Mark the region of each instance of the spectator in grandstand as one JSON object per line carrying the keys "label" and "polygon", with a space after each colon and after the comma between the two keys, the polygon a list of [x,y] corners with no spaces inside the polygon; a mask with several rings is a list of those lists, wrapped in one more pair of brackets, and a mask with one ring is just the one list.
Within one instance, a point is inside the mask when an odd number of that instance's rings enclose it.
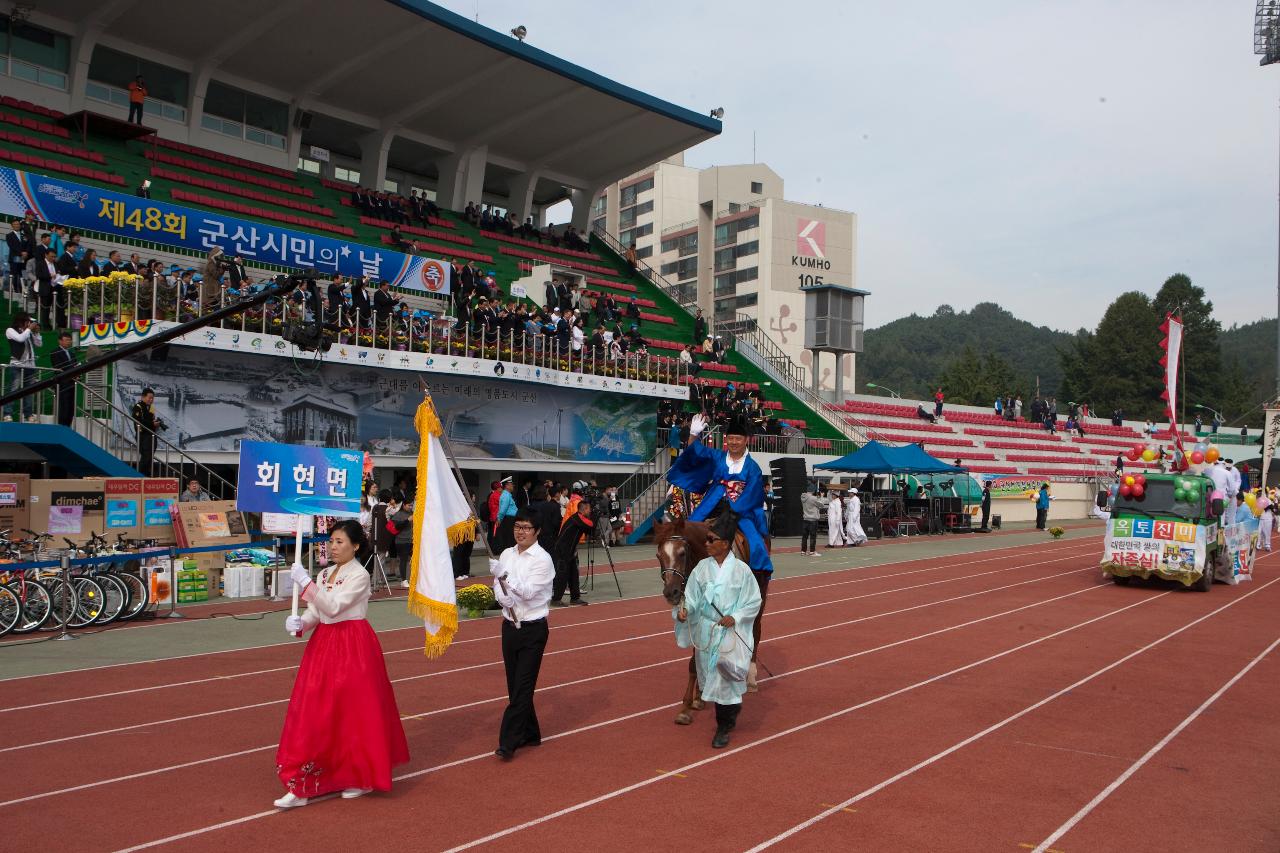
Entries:
{"label": "spectator in grandstand", "polygon": [[1111,418],[1111,425],[1118,427],[1123,425],[1123,413],[1121,409],[1114,409]]}
{"label": "spectator in grandstand", "polygon": [[141,274],[144,269],[140,256],[136,253],[131,253],[128,260],[122,261],[120,265],[120,269],[128,274],[135,275]]}
{"label": "spectator in grandstand", "polygon": [[144,179],[135,192],[135,195],[140,198],[147,199],[151,199],[151,183],[150,179]]}
{"label": "spectator in grandstand", "polygon": [[184,503],[189,502],[207,502],[211,500],[210,496],[201,486],[198,479],[193,477],[187,480],[186,487],[180,496],[179,501]]}
{"label": "spectator in grandstand", "polygon": [[993,405],[995,415],[999,417],[1003,415],[1003,399],[997,395]]}
{"label": "spectator in grandstand", "polygon": [[138,75],[128,87],[130,105],[127,121],[141,126],[142,122],[144,105],[148,92],[142,75]]}
{"label": "spectator in grandstand", "polygon": [[379,281],[378,288],[373,297],[373,308],[378,330],[386,330],[395,304],[395,300],[390,291],[390,283],[384,279]]}
{"label": "spectator in grandstand", "polygon": [[96,257],[96,250],[92,249],[87,249],[78,264],[76,270],[77,277],[84,278],[99,275]]}
{"label": "spectator in grandstand", "polygon": [[945,397],[942,387],[939,387],[934,396],[934,415],[935,419],[939,419],[942,417]]}
{"label": "spectator in grandstand", "polygon": [[[726,348],[721,335],[715,335],[712,344],[712,355],[714,360],[718,363],[723,363],[726,356]],[[633,325],[633,329],[638,329]]]}
{"label": "spectator in grandstand", "polygon": [[1211,425],[1211,434],[1216,436],[1223,423],[1223,421],[1219,415],[1215,412]]}
{"label": "spectator in grandstand", "polygon": [[1013,404],[1013,420],[1020,420],[1022,416],[1023,405],[1020,394],[1015,396]]}
{"label": "spectator in grandstand", "polygon": [[639,305],[636,297],[632,297],[629,301],[627,306],[626,313],[627,318],[638,322],[642,319]]}
{"label": "spectator in grandstand", "polygon": [[249,281],[248,274],[242,256],[236,255],[226,267],[229,278],[230,287],[238,289]]}
{"label": "spectator in grandstand", "polygon": [[31,259],[35,267],[36,285],[40,307],[40,323],[47,328],[50,327],[50,308],[56,304],[56,325],[60,327],[66,326],[67,317],[66,313],[67,303],[62,278],[58,273],[52,253],[46,253],[43,257]]}
{"label": "spectator in grandstand", "polygon": [[1117,476],[1122,476],[1124,472],[1125,462],[1123,454],[1118,454],[1115,460],[1115,465],[1114,469]]}
{"label": "spectator in grandstand", "polygon": [[416,252],[416,244],[406,239],[403,235],[398,224],[393,224],[390,233],[390,240],[392,245],[398,250],[407,254]]}
{"label": "spectator in grandstand", "polygon": [[519,229],[519,234],[526,239],[536,239],[540,244],[542,241],[542,234],[535,224],[532,216],[529,216]]}
{"label": "spectator in grandstand", "polygon": [[6,235],[6,243],[9,253],[9,265],[10,289],[16,291],[20,289],[21,275],[29,253],[29,248],[26,244],[21,229],[21,222],[17,220],[12,220],[10,233]]}
{"label": "spectator in grandstand", "polygon": [[[37,242],[33,249],[32,256],[36,261],[43,261],[46,256],[52,253],[51,242],[51,236],[49,232],[44,232],[40,234]],[[57,255],[55,253],[50,260],[56,259]]]}
{"label": "spectator in grandstand", "polygon": [[1056,434],[1056,416],[1052,413],[1047,413],[1044,418],[1043,425],[1046,430],[1052,434]]}
{"label": "spectator in grandstand", "polygon": [[696,346],[706,339],[708,330],[707,322],[700,307],[696,312],[694,320],[693,335],[693,342]]}
{"label": "spectator in grandstand", "polygon": [[326,299],[327,303],[326,316],[326,322],[334,324],[339,322],[339,318],[346,303],[345,296],[345,283],[341,275],[335,275],[326,287]]}
{"label": "spectator in grandstand", "polygon": [[625,260],[628,266],[634,271],[638,268],[639,261],[634,242],[627,246],[625,254]]}
{"label": "spectator in grandstand", "polygon": [[119,251],[114,249],[109,251],[106,261],[102,264],[101,271],[101,275],[108,275],[113,272],[120,271],[124,271],[124,266],[122,257]]}
{"label": "spectator in grandstand", "polygon": [[920,419],[924,420],[931,424],[935,423],[936,417],[925,409],[922,404],[917,404],[916,416]]}

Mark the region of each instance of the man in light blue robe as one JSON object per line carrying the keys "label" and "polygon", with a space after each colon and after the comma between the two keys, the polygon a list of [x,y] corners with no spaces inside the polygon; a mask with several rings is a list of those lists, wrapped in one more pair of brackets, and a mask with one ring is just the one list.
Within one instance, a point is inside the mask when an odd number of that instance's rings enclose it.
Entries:
{"label": "man in light blue robe", "polygon": [[[677,644],[683,648],[693,646],[702,699],[715,703],[717,729],[712,741],[713,749],[728,746],[730,732],[735,727],[743,696],[747,689],[746,666],[754,651],[753,626],[762,605],[760,590],[748,565],[731,554],[734,526],[728,516],[722,516],[713,526],[706,541],[709,557],[698,563],[689,576],[682,601],[673,611]],[[730,678],[720,666],[722,656],[737,663],[741,678]]]}

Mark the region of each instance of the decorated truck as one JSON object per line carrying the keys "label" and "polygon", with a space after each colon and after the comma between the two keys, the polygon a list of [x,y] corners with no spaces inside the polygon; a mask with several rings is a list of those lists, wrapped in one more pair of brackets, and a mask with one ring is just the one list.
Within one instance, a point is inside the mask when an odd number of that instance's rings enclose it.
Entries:
{"label": "decorated truck", "polygon": [[[1176,581],[1200,591],[1209,591],[1216,572],[1227,570],[1219,534],[1221,501],[1213,499],[1213,481],[1199,474],[1152,474],[1126,475],[1112,492],[1101,568],[1118,584],[1127,584],[1135,577],[1146,579],[1153,576]],[[1106,508],[1108,493],[1099,494],[1099,508]]]}

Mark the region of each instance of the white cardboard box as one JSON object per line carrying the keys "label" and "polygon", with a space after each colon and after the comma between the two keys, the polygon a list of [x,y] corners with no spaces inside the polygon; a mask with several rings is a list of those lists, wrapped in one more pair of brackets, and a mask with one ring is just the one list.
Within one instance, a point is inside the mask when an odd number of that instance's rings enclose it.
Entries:
{"label": "white cardboard box", "polygon": [[293,583],[289,569],[281,569],[271,571],[271,596],[277,598],[291,598],[293,591]]}
{"label": "white cardboard box", "polygon": [[264,567],[251,566],[228,566],[223,573],[223,594],[230,598],[260,597],[264,595]]}

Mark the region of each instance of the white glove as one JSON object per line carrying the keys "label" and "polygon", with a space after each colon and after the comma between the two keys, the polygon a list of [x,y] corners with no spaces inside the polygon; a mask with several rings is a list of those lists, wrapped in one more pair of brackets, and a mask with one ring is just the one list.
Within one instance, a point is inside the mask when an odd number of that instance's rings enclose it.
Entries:
{"label": "white glove", "polygon": [[497,577],[500,571],[500,564],[498,560],[494,559],[489,559],[489,569],[492,576]]}
{"label": "white glove", "polygon": [[691,436],[696,437],[701,435],[705,430],[707,426],[707,420],[705,416],[701,414],[695,414],[690,421],[689,431]]}
{"label": "white glove", "polygon": [[304,590],[312,581],[311,577],[307,570],[299,563],[294,563],[291,568],[290,575],[293,582],[300,591]]}
{"label": "white glove", "polygon": [[290,615],[286,617],[285,624],[286,631],[290,636],[299,634],[303,631],[304,625],[301,616]]}

